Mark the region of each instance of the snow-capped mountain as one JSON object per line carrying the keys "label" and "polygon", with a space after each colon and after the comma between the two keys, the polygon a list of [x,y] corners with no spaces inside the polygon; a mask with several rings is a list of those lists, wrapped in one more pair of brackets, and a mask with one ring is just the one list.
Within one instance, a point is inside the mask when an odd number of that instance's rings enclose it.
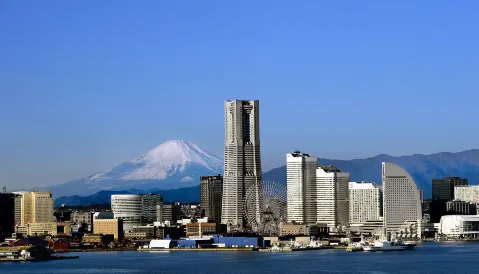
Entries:
{"label": "snow-capped mountain", "polygon": [[109,170],[80,179],[71,181],[63,184],[46,188],[52,191],[55,197],[74,195],[89,195],[102,190],[156,189],[174,189],[195,186],[199,184],[200,176],[215,175],[223,172],[223,161],[217,157],[203,150],[196,145],[188,141],[178,140],[170,140],[152,149],[146,153],[128,162],[123,163]]}

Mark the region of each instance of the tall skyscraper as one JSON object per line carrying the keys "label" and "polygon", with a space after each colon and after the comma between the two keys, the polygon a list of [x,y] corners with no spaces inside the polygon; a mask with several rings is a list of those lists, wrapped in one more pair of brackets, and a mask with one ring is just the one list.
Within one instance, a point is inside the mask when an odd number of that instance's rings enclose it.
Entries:
{"label": "tall skyscraper", "polygon": [[14,231],[15,219],[15,194],[7,193],[0,193],[0,235],[7,235],[11,236]]}
{"label": "tall skyscraper", "polygon": [[348,172],[344,172],[333,166],[319,166],[316,171],[316,183],[317,219],[317,223],[327,224],[329,227],[334,228],[342,226],[349,226],[349,187],[350,175]]}
{"label": "tall skyscraper", "polygon": [[56,221],[54,219],[54,204],[51,192],[32,192],[24,191],[22,192],[15,192],[14,201],[14,212],[15,232],[26,235],[40,235],[47,234],[56,235],[57,231]]}
{"label": "tall skyscraper", "polygon": [[441,200],[450,201],[454,199],[454,187],[457,186],[467,186],[468,184],[468,179],[464,179],[459,177],[445,177],[447,178],[439,179],[433,179],[432,182],[432,196],[433,200]]}
{"label": "tall skyscraper", "polygon": [[202,214],[201,213],[202,217],[207,217],[215,219],[216,222],[221,222],[222,199],[223,191],[223,178],[220,174],[216,176],[205,176],[201,177],[200,184],[200,202]]}
{"label": "tall skyscraper", "polygon": [[[53,221],[54,203],[51,192],[16,192],[19,196],[16,200],[15,204],[20,206],[20,212],[21,214],[19,222],[19,226],[26,226],[27,224],[42,223],[49,223]],[[17,207],[15,210],[18,211]],[[16,215],[16,220],[18,217]]]}
{"label": "tall skyscraper", "polygon": [[158,209],[163,203],[163,197],[159,194],[146,194],[142,195],[142,224],[151,224],[156,221],[157,221]]}
{"label": "tall skyscraper", "polygon": [[317,158],[308,154],[297,151],[293,153],[287,154],[286,158],[287,164],[287,212],[288,222],[293,222],[308,224],[312,224],[316,223],[317,215],[316,190],[316,170],[318,166]]}
{"label": "tall skyscraper", "polygon": [[454,200],[455,196],[455,186],[468,186],[468,179],[464,179],[457,177],[447,177],[442,179],[432,179],[432,198],[430,212],[431,222],[438,223],[443,215],[447,215],[447,202]]}
{"label": "tall skyscraper", "polygon": [[395,233],[399,232],[406,223],[415,223],[417,226],[416,237],[421,237],[421,226],[422,214],[420,196],[417,186],[411,176],[403,169],[395,164],[383,162],[382,167],[383,204],[384,224],[386,231],[392,238],[396,237]]}
{"label": "tall skyscraper", "polygon": [[372,182],[350,182],[349,185],[349,220],[350,224],[359,224],[364,223],[368,221],[376,221],[380,219],[381,213],[381,190],[376,183]]}
{"label": "tall skyscraper", "polygon": [[260,151],[259,116],[259,101],[234,100],[225,102],[225,148],[224,175],[222,213],[222,223],[228,225],[229,230],[237,229],[241,230],[245,228],[243,200],[247,190],[251,187],[255,187],[258,189],[257,202],[257,218],[259,223],[259,210],[262,175]]}

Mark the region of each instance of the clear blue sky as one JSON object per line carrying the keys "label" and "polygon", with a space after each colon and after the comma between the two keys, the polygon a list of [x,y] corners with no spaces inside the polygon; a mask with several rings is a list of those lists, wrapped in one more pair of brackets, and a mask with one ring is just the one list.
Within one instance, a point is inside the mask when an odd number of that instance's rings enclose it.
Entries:
{"label": "clear blue sky", "polygon": [[453,152],[479,147],[478,109],[479,93],[479,1],[206,1],[0,1],[0,183],[11,188],[51,185],[90,175],[131,159],[169,139],[188,139],[222,158],[224,132],[223,101],[229,99],[260,99],[263,165],[265,170],[284,164],[286,153],[296,148],[327,158],[350,159],[385,153],[395,155],[449,151]]}

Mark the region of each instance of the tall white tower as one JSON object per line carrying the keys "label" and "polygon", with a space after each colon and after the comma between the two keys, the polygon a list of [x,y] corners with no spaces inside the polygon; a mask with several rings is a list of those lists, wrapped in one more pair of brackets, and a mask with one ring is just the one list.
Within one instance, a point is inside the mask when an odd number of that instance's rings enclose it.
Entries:
{"label": "tall white tower", "polygon": [[222,224],[228,225],[228,230],[238,229],[241,230],[245,228],[243,206],[244,197],[248,189],[253,186],[258,188],[258,196],[256,204],[258,208],[257,218],[259,222],[259,211],[262,175],[260,152],[259,123],[259,101],[236,100],[232,101],[225,101],[225,153],[223,185],[222,220]]}
{"label": "tall white tower", "polygon": [[287,154],[286,158],[287,162],[287,212],[288,222],[295,222],[299,223],[312,224],[316,223],[317,212],[316,209],[316,170],[318,166],[317,158],[308,154],[307,154],[296,151],[293,153]]}
{"label": "tall white tower", "polygon": [[403,169],[395,164],[383,162],[382,167],[383,204],[384,224],[385,231],[394,238],[396,233],[407,223],[415,223],[417,226],[416,237],[421,237],[421,227],[422,213],[420,195],[416,185],[411,176]]}
{"label": "tall white tower", "polygon": [[350,224],[359,224],[364,223],[367,221],[375,221],[380,220],[381,212],[381,189],[376,183],[372,182],[350,182],[349,185],[349,216]]}
{"label": "tall white tower", "polygon": [[349,225],[349,185],[350,175],[348,172],[344,172],[333,166],[321,166],[316,169],[317,195],[317,222],[326,224],[332,228]]}

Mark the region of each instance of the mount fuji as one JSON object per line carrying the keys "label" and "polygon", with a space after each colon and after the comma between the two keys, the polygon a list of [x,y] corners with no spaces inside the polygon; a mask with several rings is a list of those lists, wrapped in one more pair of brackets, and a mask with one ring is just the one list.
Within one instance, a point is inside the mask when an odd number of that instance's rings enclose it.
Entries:
{"label": "mount fuji", "polygon": [[188,141],[178,140],[170,140],[152,149],[146,153],[128,162],[123,163],[109,170],[80,179],[70,181],[66,183],[45,188],[53,193],[54,197],[77,195],[82,196],[90,195],[103,190],[108,190],[113,191],[134,189],[138,190],[163,189],[163,190],[185,188],[199,185],[200,176],[216,175],[223,172],[223,160],[203,150],[196,145]]}

